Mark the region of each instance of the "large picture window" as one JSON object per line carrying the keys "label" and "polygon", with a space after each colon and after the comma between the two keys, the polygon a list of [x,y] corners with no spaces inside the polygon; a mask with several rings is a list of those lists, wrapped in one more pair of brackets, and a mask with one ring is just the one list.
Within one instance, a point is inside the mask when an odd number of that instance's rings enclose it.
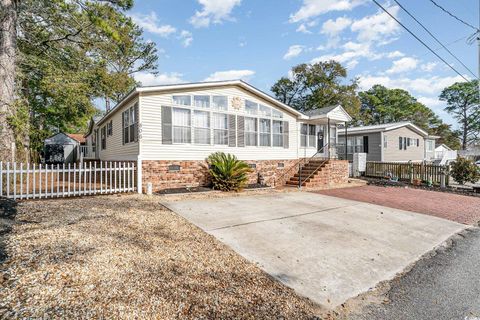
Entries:
{"label": "large picture window", "polygon": [[257,118],[245,117],[244,123],[245,127],[244,133],[245,137],[245,145],[248,146],[257,146]]}
{"label": "large picture window", "polygon": [[199,144],[210,144],[210,113],[206,111],[200,111],[194,110],[194,118],[193,122],[194,130],[194,143]]}
{"label": "large picture window", "polygon": [[284,142],[283,141],[284,136],[282,135],[284,134],[283,121],[273,120],[272,123],[272,145],[278,147],[282,147]]}
{"label": "large picture window", "polygon": [[214,140],[214,144],[223,145],[228,145],[228,118],[227,114],[217,113],[213,113],[213,118]]}
{"label": "large picture window", "polygon": [[271,136],[271,120],[269,119],[265,119],[261,118],[260,120],[259,118],[259,137],[260,143],[259,141],[260,146],[271,146],[270,138]]}
{"label": "large picture window", "polygon": [[189,109],[177,108],[173,108],[172,118],[173,130],[173,143],[191,143],[191,114]]}

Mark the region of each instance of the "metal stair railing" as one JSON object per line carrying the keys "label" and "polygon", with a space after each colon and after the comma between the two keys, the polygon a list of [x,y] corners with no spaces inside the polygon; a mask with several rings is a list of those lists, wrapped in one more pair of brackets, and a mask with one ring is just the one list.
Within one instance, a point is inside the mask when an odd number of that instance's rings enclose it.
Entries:
{"label": "metal stair railing", "polygon": [[[330,144],[331,143],[327,143],[318,150],[317,151],[317,152],[306,161],[307,165],[313,158],[316,158],[318,154],[323,153],[323,152]],[[318,169],[322,167],[329,159],[329,157],[328,157],[318,166],[304,181],[304,183],[308,179],[314,174],[318,171]],[[303,182],[302,181],[302,177],[301,166],[299,166],[299,173],[298,171],[299,177],[299,182],[298,187],[301,188]]]}

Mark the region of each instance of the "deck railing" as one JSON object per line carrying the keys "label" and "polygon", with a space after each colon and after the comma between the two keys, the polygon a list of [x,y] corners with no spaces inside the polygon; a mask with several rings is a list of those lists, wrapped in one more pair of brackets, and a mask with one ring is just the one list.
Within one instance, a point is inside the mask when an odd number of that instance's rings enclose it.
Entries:
{"label": "deck railing", "polygon": [[85,159],[95,159],[95,152],[96,154],[95,146],[80,145],[80,153],[82,158]]}
{"label": "deck railing", "polygon": [[366,163],[366,169],[365,176],[369,177],[392,178],[397,178],[400,180],[408,180],[419,179],[423,181],[430,181],[435,184],[441,184],[442,175],[445,176],[445,182],[448,186],[449,180],[449,166],[419,163],[377,162],[370,161]]}

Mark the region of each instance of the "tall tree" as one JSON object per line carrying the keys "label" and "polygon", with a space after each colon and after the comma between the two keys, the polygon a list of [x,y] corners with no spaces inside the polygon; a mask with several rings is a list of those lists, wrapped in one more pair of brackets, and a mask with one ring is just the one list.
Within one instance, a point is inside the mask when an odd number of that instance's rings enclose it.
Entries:
{"label": "tall tree", "polygon": [[97,112],[93,102],[98,98],[117,101],[136,84],[131,74],[140,71],[156,71],[156,52],[155,45],[143,40],[141,31],[125,13],[133,6],[133,0],[21,0],[15,10],[17,17],[16,23],[17,39],[15,50],[17,58],[13,63],[16,69],[13,73],[17,84],[15,107],[17,112],[8,121],[15,133],[18,142],[29,140],[30,149],[37,150],[41,148],[43,139],[54,131],[61,130],[69,132],[78,130],[84,127],[91,115]]}
{"label": "tall tree", "polygon": [[469,144],[473,144],[479,141],[480,137],[480,99],[478,89],[478,80],[467,82],[462,82],[456,83],[444,89],[440,96],[440,100],[446,101],[447,105],[444,110],[451,114],[458,122],[460,127],[461,135],[462,149],[465,150]]}
{"label": "tall tree", "polygon": [[444,143],[453,149],[458,149],[459,145],[459,141],[457,133],[452,131],[450,125],[443,123],[441,119],[429,108],[420,102],[408,92],[402,89],[390,89],[380,85],[374,85],[371,89],[359,93],[361,104],[360,113],[357,122],[364,125],[371,125],[394,122],[405,121],[409,121],[422,128],[432,135],[437,135],[441,137],[437,142]]}
{"label": "tall tree", "polygon": [[355,115],[359,112],[360,103],[356,91],[358,87],[358,83],[357,79],[347,80],[347,70],[339,63],[333,60],[311,64],[301,64],[292,68],[291,73],[289,77],[283,77],[272,86],[271,90],[275,95],[277,99],[291,106],[300,111],[306,111],[313,110],[328,106],[337,105],[342,105],[351,115]]}
{"label": "tall tree", "polygon": [[9,119],[15,114],[15,83],[17,52],[16,47],[17,27],[17,0],[0,0],[0,161],[12,161],[12,146],[15,141],[13,129],[9,123]]}

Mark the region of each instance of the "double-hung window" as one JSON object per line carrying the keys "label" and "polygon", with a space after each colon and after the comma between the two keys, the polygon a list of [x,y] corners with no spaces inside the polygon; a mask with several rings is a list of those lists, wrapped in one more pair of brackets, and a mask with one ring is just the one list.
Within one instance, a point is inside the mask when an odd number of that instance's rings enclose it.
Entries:
{"label": "double-hung window", "polygon": [[315,125],[311,125],[310,123],[308,131],[308,141],[309,147],[315,147],[316,145],[316,139],[317,141],[316,133],[316,129]]}
{"label": "double-hung window", "polygon": [[255,118],[249,117],[245,117],[244,122],[245,130],[244,128],[245,144],[247,146],[257,146],[257,119]]}
{"label": "double-hung window", "polygon": [[194,133],[194,144],[210,144],[210,113],[207,111],[203,111],[195,110],[193,115],[194,115],[193,119]]}
{"label": "double-hung window", "polygon": [[272,133],[273,139],[272,143],[274,147],[282,147],[283,145],[284,131],[283,125],[283,121],[273,120],[272,123]]}
{"label": "double-hung window", "polygon": [[101,148],[102,150],[106,149],[106,126],[103,126],[101,129]]}
{"label": "double-hung window", "polygon": [[131,107],[129,111],[130,114],[129,119],[129,142],[133,142],[135,139],[135,111],[134,107]]}
{"label": "double-hung window", "polygon": [[307,141],[308,129],[308,125],[306,124],[301,124],[300,134],[301,146],[302,147],[307,147]]}
{"label": "double-hung window", "polygon": [[221,145],[228,145],[228,118],[227,114],[219,113],[213,113],[213,122],[214,140],[214,144]]}
{"label": "double-hung window", "polygon": [[173,108],[172,112],[173,142],[176,143],[191,143],[191,112],[189,109],[177,108]]}
{"label": "double-hung window", "polygon": [[347,139],[347,153],[349,154],[353,154],[354,152],[354,140],[350,137],[348,138]]}
{"label": "double-hung window", "polygon": [[113,132],[112,126],[113,128],[113,123],[111,119],[107,124],[107,136],[111,136]]}
{"label": "double-hung window", "polygon": [[271,136],[271,121],[270,119],[266,119],[260,118],[259,121],[259,134],[260,146],[271,146],[270,138]]}
{"label": "double-hung window", "polygon": [[359,137],[355,137],[355,153],[360,153],[364,152],[363,137],[364,136],[357,136]]}

